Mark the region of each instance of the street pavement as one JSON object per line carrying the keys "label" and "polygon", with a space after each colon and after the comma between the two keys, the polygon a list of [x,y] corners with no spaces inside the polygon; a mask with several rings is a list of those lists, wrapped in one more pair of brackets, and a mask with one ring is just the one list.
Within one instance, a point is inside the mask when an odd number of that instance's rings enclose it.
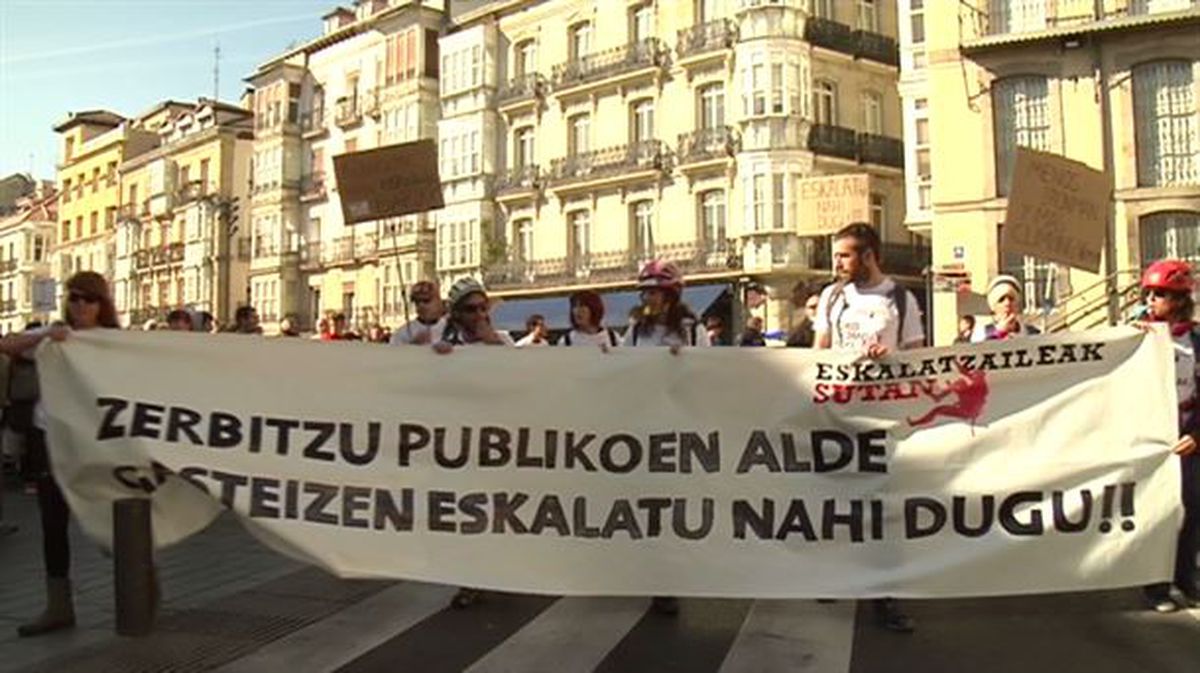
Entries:
{"label": "street pavement", "polygon": [[5,519],[20,526],[19,532],[0,538],[0,671],[221,671],[225,673],[390,672],[615,672],[619,671],[867,673],[914,672],[1194,673],[1200,669],[1200,610],[1161,615],[1146,611],[1136,590],[998,598],[904,602],[919,624],[914,635],[891,634],[874,627],[868,603],[683,599],[676,618],[655,614],[644,598],[578,598],[493,594],[467,611],[446,608],[454,588],[411,582],[340,580],[268,550],[226,515],[205,531],[158,555],[164,598],[154,634],[143,638],[119,638],[113,631],[112,561],[75,529],[73,535],[78,628],[33,639],[16,639],[15,626],[42,607],[40,539],[34,498],[16,493],[10,487],[5,499]]}

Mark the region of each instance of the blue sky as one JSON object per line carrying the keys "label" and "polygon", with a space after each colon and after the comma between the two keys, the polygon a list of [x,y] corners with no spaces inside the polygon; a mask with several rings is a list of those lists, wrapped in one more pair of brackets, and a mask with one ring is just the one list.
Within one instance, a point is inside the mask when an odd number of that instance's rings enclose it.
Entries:
{"label": "blue sky", "polygon": [[336,0],[0,0],[0,176],[32,170],[36,178],[53,179],[58,149],[52,126],[73,110],[104,108],[129,116],[140,114],[165,98],[187,101],[213,94],[214,45],[220,44],[220,98],[236,103],[255,66],[288,47],[319,35],[322,15],[337,4]]}

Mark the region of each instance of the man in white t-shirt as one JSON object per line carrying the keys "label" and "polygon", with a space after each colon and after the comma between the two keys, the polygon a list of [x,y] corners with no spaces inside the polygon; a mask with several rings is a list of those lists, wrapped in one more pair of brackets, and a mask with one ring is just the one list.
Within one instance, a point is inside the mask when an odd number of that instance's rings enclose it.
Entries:
{"label": "man in white t-shirt", "polygon": [[816,348],[859,351],[874,360],[891,352],[924,346],[924,332],[920,313],[915,297],[883,272],[880,263],[880,239],[874,228],[864,223],[855,223],[845,227],[835,234],[833,242],[834,267],[839,280],[822,290],[814,323]]}
{"label": "man in white t-shirt", "polygon": [[390,345],[421,345],[432,344],[440,341],[446,323],[444,303],[441,298],[438,285],[432,281],[425,280],[416,283],[410,288],[409,298],[416,310],[417,315],[415,319],[398,328],[392,335],[389,341]]}
{"label": "man in white t-shirt", "polygon": [[[815,348],[856,351],[871,359],[879,359],[895,351],[921,347],[924,343],[924,332],[915,297],[881,271],[880,236],[870,224],[852,223],[838,231],[833,238],[833,258],[837,281],[822,291],[814,320]],[[880,626],[893,632],[910,633],[916,628],[913,619],[901,611],[897,601],[887,598],[873,601],[875,616]]]}

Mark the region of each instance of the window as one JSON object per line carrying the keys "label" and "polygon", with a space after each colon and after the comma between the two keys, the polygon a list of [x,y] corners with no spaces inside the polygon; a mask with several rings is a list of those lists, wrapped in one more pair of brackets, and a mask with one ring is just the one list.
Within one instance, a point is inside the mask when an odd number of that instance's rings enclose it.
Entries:
{"label": "window", "polygon": [[62,195],[61,199],[62,203],[68,203],[71,199],[71,181],[69,177],[62,180],[62,188],[61,186]]}
{"label": "window", "polygon": [[989,27],[989,33],[993,34],[1042,30],[1047,26],[1047,3],[1041,2],[1030,2],[1026,0],[990,0],[988,9]]}
{"label": "window", "polygon": [[514,167],[518,169],[523,169],[534,165],[535,161],[535,143],[534,129],[531,127],[524,127],[516,131],[514,141]]}
{"label": "window", "polygon": [[100,177],[100,168],[96,166],[93,170],[90,183],[92,193],[96,193],[99,189]]}
{"label": "window", "polygon": [[637,43],[654,37],[653,26],[653,8],[648,4],[644,4],[633,8],[630,12],[630,24],[629,35],[631,43]]}
{"label": "window", "polygon": [[925,39],[925,30],[923,6],[923,0],[910,0],[911,43],[915,45],[920,45],[924,43]]}
{"label": "window", "polygon": [[864,31],[873,32],[878,32],[878,14],[875,0],[857,0],[857,28]]}
{"label": "window", "polygon": [[590,253],[590,212],[585,210],[578,210],[570,213],[568,219],[570,229],[571,255],[577,265],[585,263]]}
{"label": "window", "polygon": [[200,165],[200,180],[199,193],[202,195],[207,194],[209,186],[208,182],[209,178],[210,160],[206,158],[201,160]]}
{"label": "window", "polygon": [[714,21],[720,16],[720,0],[695,0],[695,23],[698,25]]}
{"label": "window", "polygon": [[1050,150],[1048,88],[1046,78],[1039,76],[1027,76],[1000,80],[993,87],[994,127],[996,160],[997,195],[1006,196],[1011,182],[1011,174],[1017,145],[1039,150]]}
{"label": "window", "polygon": [[71,238],[71,224],[70,220],[64,220],[61,224],[60,240],[63,242],[68,242]]}
{"label": "window", "polygon": [[711,252],[724,249],[726,245],[725,205],[725,193],[721,190],[712,190],[701,193],[699,198],[702,228],[701,235],[707,250]]}
{"label": "window", "polygon": [[762,63],[751,65],[751,80],[753,107],[751,111],[747,114],[760,115],[766,114],[765,67]]}
{"label": "window", "polygon": [[116,218],[116,207],[112,206],[106,208],[105,215],[105,226],[107,231],[111,231],[115,228]]}
{"label": "window", "polygon": [[[437,79],[439,75],[438,67],[439,57],[438,30],[425,29],[424,60],[424,76],[428,78]],[[481,47],[475,46],[472,51],[476,68],[480,67]],[[412,42],[415,49],[416,34],[414,30]],[[415,64],[415,57],[412,62]]]}
{"label": "window", "polygon": [[44,260],[46,247],[46,240],[40,235],[35,235],[33,239],[33,262],[40,262]]}
{"label": "window", "polygon": [[631,221],[633,240],[632,251],[642,256],[654,255],[653,217],[653,203],[647,200],[634,202],[630,207],[631,213]]}
{"label": "window", "polygon": [[1139,186],[1152,186],[1200,184],[1200,113],[1194,91],[1194,63],[1180,60],[1151,62],[1135,67],[1133,71],[1137,153]]}
{"label": "window", "polygon": [[883,131],[883,119],[882,98],[880,94],[872,91],[867,91],[862,93],[863,125],[862,130],[866,133],[876,135],[882,135]]}
{"label": "window", "polygon": [[836,19],[835,8],[836,0],[812,0],[812,9],[814,16],[831,21]]}
{"label": "window", "polygon": [[826,80],[818,80],[814,85],[814,104],[815,122],[819,124],[836,125],[838,120],[837,107],[837,87],[833,82]]}
{"label": "window", "polygon": [[569,122],[568,154],[574,156],[588,152],[590,149],[590,117],[585,114],[572,117]]}
{"label": "window", "polygon": [[439,222],[437,239],[438,251],[438,266],[442,268],[450,268],[468,266],[476,264],[477,249],[476,242],[478,222],[474,220],[462,221]]}
{"label": "window", "polygon": [[771,63],[771,114],[782,114],[784,111],[784,65],[781,63]]}
{"label": "window", "polygon": [[514,243],[513,250],[514,261],[526,263],[532,262],[534,258],[533,243],[533,220],[529,218],[525,218],[514,221],[513,229],[513,239]]}
{"label": "window", "polygon": [[702,87],[698,93],[700,113],[699,125],[700,129],[719,129],[725,127],[724,110],[724,86],[719,83]]}
{"label": "window", "polygon": [[654,103],[650,100],[641,100],[632,104],[631,143],[637,143],[646,142],[654,139]]}
{"label": "window", "polygon": [[537,68],[537,42],[531,39],[519,43],[514,49],[514,74],[518,77],[522,77],[536,72]]}
{"label": "window", "polygon": [[288,94],[287,123],[298,124],[300,120],[300,112],[301,94],[302,88],[300,83],[292,83],[287,84]]}
{"label": "window", "polygon": [[1175,211],[1150,214],[1140,219],[1141,257],[1143,265],[1165,258],[1182,259],[1194,265],[1200,263],[1200,212]]}
{"label": "window", "polygon": [[886,227],[886,199],[883,195],[873,193],[869,195],[870,213],[870,220],[872,225],[881,237],[885,237]]}
{"label": "window", "polygon": [[186,188],[190,182],[190,166],[182,166],[179,171],[179,188],[182,189]]}
{"label": "window", "polygon": [[777,173],[772,176],[772,220],[771,225],[773,229],[779,230],[784,229],[787,223],[785,212],[786,208],[786,182],[785,175],[781,173]]}
{"label": "window", "polygon": [[98,211],[91,211],[89,218],[89,235],[94,235],[99,233],[99,215]]}
{"label": "window", "polygon": [[760,231],[767,228],[765,212],[766,204],[765,200],[766,198],[766,177],[763,173],[752,176],[752,214],[753,230]]}
{"label": "window", "polygon": [[585,22],[571,27],[569,31],[569,60],[576,60],[588,55],[591,51],[591,24]]}

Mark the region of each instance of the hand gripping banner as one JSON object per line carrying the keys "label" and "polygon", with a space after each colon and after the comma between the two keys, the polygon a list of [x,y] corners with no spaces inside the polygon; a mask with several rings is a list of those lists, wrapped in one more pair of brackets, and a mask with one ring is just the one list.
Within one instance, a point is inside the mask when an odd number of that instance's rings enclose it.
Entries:
{"label": "hand gripping banner", "polygon": [[440,356],[430,349],[219,335],[91,331],[41,346],[38,356],[54,472],[83,528],[103,542],[110,536],[113,499],[150,497],[156,543],[166,546],[200,530],[227,507],[265,544],[342,576],[403,578],[509,591],[562,594],[746,597],[940,597],[1082,590],[1138,585],[1168,578],[1180,520],[1178,460],[1170,454],[1177,422],[1172,358],[1166,336],[1116,329],[901,353],[874,363],[831,352],[775,349],[625,350],[471,348]]}

